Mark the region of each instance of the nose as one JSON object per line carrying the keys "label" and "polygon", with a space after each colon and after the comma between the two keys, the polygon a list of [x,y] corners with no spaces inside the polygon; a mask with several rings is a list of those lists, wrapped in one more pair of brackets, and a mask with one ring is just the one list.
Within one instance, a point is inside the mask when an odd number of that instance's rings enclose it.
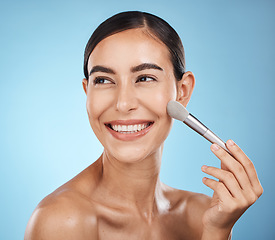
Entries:
{"label": "nose", "polygon": [[135,92],[134,87],[131,86],[131,84],[127,84],[123,86],[120,86],[118,89],[116,107],[117,111],[121,112],[122,113],[128,113],[138,108],[138,102],[137,97]]}

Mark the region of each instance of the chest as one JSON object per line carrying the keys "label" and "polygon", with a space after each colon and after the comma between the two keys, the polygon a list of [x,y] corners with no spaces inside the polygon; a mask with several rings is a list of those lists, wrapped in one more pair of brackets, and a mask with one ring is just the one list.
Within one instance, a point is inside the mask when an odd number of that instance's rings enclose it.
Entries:
{"label": "chest", "polygon": [[98,217],[98,239],[101,240],[151,240],[172,240],[197,239],[195,235],[196,235],[184,220],[179,218],[175,216],[168,215],[159,217],[153,219],[151,223],[145,221],[136,217],[130,216],[126,214],[126,215],[115,216],[114,219],[112,216]]}

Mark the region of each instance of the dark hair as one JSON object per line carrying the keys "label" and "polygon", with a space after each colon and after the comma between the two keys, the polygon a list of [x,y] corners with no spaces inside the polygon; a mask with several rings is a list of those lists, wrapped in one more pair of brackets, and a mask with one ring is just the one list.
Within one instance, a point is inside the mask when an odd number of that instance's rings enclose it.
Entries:
{"label": "dark hair", "polygon": [[107,37],[120,32],[131,29],[140,28],[145,28],[147,31],[155,36],[162,42],[167,46],[171,55],[171,61],[173,65],[174,71],[174,75],[177,80],[181,79],[185,71],[185,62],[184,49],[180,38],[177,33],[167,22],[160,18],[154,15],[148,13],[137,11],[130,11],[126,12],[119,13],[113,16],[101,23],[93,33],[88,42],[85,49],[84,56],[84,74],[87,80],[89,77],[88,68],[87,70],[88,60],[90,55],[98,43]]}

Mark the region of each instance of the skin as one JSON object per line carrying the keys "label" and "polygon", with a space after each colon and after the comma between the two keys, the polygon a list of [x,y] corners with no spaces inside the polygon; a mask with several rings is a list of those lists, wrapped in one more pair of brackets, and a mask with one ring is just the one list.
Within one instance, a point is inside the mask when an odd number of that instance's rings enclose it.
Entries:
{"label": "skin", "polygon": [[[87,71],[96,70],[90,74],[89,79],[83,79],[83,87],[87,97],[87,110],[91,127],[105,149],[99,159],[74,178],[59,188],[40,202],[30,219],[25,234],[25,240],[40,239],[102,239],[106,240],[111,239],[205,239],[228,239],[233,225],[250,205],[256,201],[263,191],[252,162],[231,139],[226,144],[232,156],[214,144],[210,148],[221,162],[221,168],[203,166],[201,170],[220,181],[204,178],[202,183],[214,190],[213,198],[201,194],[174,189],[163,184],[159,178],[163,144],[172,126],[172,119],[167,115],[166,106],[170,100],[176,100],[185,106],[188,104],[194,87],[194,75],[190,72],[186,72],[180,81],[176,81],[173,72],[173,68],[167,47],[149,34],[145,29],[133,29],[116,34],[104,39],[96,46],[89,59]],[[128,139],[122,139],[125,135],[113,135],[106,125],[110,122],[114,124],[119,120],[126,124],[132,120],[139,121],[146,121],[152,123],[148,132],[141,136]],[[145,63],[154,64],[162,69],[149,68],[143,69],[135,67]],[[100,68],[94,66],[104,66],[104,70]]]}

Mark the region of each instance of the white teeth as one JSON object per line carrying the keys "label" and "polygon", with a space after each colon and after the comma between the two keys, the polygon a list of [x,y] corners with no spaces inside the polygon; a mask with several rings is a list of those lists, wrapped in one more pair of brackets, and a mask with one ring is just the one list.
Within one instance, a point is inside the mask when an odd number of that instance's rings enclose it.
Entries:
{"label": "white teeth", "polygon": [[128,133],[129,131],[133,131],[133,125],[128,125],[127,129]]}
{"label": "white teeth", "polygon": [[122,133],[128,134],[140,131],[148,127],[151,124],[147,123],[149,124],[127,125],[111,125],[111,128],[116,131]]}

